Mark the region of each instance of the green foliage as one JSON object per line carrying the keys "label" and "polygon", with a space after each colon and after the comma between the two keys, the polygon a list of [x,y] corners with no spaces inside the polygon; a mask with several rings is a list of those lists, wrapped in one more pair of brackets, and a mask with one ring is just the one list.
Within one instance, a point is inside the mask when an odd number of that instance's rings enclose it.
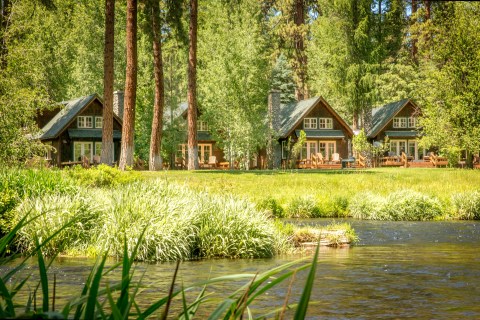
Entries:
{"label": "green foliage", "polygon": [[256,206],[257,210],[264,211],[270,215],[279,218],[283,218],[284,216],[284,210],[282,206],[280,205],[276,199],[272,197],[268,197],[260,201]]}
{"label": "green foliage", "polygon": [[346,217],[348,214],[348,209],[349,201],[347,197],[343,196],[336,196],[332,197],[323,197],[317,201],[318,211],[318,217],[329,218]]}
{"label": "green foliage", "polygon": [[271,88],[274,89],[280,90],[281,100],[282,103],[287,103],[295,101],[295,89],[296,85],[293,79],[293,73],[291,68],[288,63],[287,59],[284,54],[280,54],[272,70]]}
{"label": "green foliage", "polygon": [[476,191],[472,191],[468,192],[458,193],[452,196],[452,202],[454,213],[455,218],[468,220],[475,219],[477,220],[480,219],[480,192]]}
{"label": "green foliage", "polygon": [[210,133],[224,151],[226,159],[230,161],[236,160],[246,164],[257,150],[265,145],[267,130],[266,126],[258,124],[264,123],[267,105],[266,100],[269,82],[267,76],[270,72],[267,57],[265,53],[268,47],[265,37],[260,12],[260,2],[252,0],[246,0],[233,6],[223,1],[206,2],[199,14],[199,33],[202,34],[198,49],[199,62],[198,66],[199,104],[203,119],[207,122],[212,129]]}
{"label": "green foliage", "polygon": [[80,166],[75,166],[71,169],[65,170],[68,176],[72,178],[77,183],[86,187],[114,187],[114,186],[127,184],[139,179],[139,174],[134,171],[122,171],[104,164],[88,169],[85,169]]}
{"label": "green foliage", "polygon": [[361,219],[382,220],[431,220],[442,215],[444,208],[438,199],[427,196],[421,193],[410,190],[401,190],[390,193],[386,198],[369,192],[359,194],[352,199],[349,206],[350,212],[353,217]]}
{"label": "green foliage", "polygon": [[286,217],[293,218],[313,218],[318,217],[320,212],[318,207],[314,198],[310,196],[304,196],[302,197],[297,197],[292,199],[287,205],[285,212]]}

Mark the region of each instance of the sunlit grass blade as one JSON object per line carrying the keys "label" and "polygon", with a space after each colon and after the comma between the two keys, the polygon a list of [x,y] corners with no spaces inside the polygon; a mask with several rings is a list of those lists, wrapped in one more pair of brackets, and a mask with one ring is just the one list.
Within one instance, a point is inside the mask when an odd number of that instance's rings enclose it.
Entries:
{"label": "sunlit grass blade", "polygon": [[6,306],[5,310],[2,310],[1,315],[3,317],[14,317],[15,315],[14,305],[12,297],[10,293],[2,279],[0,279],[0,294],[4,300],[6,305]]}
{"label": "sunlit grass blade", "polygon": [[315,279],[316,269],[318,262],[318,258],[320,243],[319,239],[317,246],[310,269],[305,286],[296,311],[294,319],[305,319],[309,302]]}
{"label": "sunlit grass blade", "polygon": [[222,314],[223,314],[228,310],[232,308],[232,304],[233,306],[236,302],[236,300],[228,298],[224,300],[223,300],[219,306],[211,313],[208,319],[211,320],[215,320],[220,319]]}
{"label": "sunlit grass blade", "polygon": [[190,304],[190,306],[186,305],[185,289],[182,286],[182,292],[183,306],[184,312],[179,316],[179,320],[189,320],[191,315],[192,319],[193,318],[202,302],[206,299],[207,296],[205,294],[207,286],[204,286],[194,302]]}
{"label": "sunlit grass blade", "polygon": [[90,289],[88,291],[88,298],[86,306],[84,315],[84,319],[94,319],[95,313],[95,308],[97,303],[98,293],[104,267],[107,258],[107,254],[106,252],[100,263],[96,269],[96,271],[92,281]]}
{"label": "sunlit grass blade", "polygon": [[162,313],[161,320],[166,320],[173,297],[173,293],[177,275],[179,268],[180,264],[180,260],[178,260],[176,266],[172,280],[169,290],[167,303],[166,304],[164,312]]}
{"label": "sunlit grass blade", "polygon": [[[49,296],[48,279],[47,270],[45,266],[45,263],[41,249],[39,249],[37,252],[40,280],[43,298],[42,311],[44,312],[48,312],[49,306]],[[35,239],[36,246],[40,248],[40,246],[37,236]]]}
{"label": "sunlit grass blade", "polygon": [[110,319],[116,319],[114,320],[122,319],[122,315],[113,298],[112,293],[108,285],[108,283],[106,287],[107,290],[106,295],[110,305],[111,309],[111,314]]}

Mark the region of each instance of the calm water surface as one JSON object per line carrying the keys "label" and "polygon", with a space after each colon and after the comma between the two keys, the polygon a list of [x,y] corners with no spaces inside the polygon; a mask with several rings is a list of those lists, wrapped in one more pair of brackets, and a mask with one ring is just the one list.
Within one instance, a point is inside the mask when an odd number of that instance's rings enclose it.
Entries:
{"label": "calm water surface", "polygon": [[[385,222],[349,220],[360,238],[359,244],[353,247],[340,249],[322,248],[314,287],[309,308],[309,319],[369,319],[373,318],[392,319],[469,319],[480,318],[480,222]],[[189,284],[212,277],[229,274],[262,272],[300,257],[286,256],[272,259],[234,260],[207,260],[182,263],[178,283]],[[93,264],[91,259],[62,259],[56,260],[50,272],[57,274],[58,292],[59,301],[78,294]],[[145,282],[154,283],[154,289],[144,292],[146,303],[166,293],[175,265],[171,263],[155,264],[138,264],[137,274],[145,272]],[[257,301],[253,312],[260,315],[263,311],[283,304],[288,290],[288,283],[266,293],[264,298]],[[307,273],[298,273],[291,294],[290,303],[297,301],[301,294]],[[214,286],[210,288],[217,296],[224,297],[245,282],[239,282],[221,286]],[[325,225],[332,220],[301,220],[296,223],[307,225]]]}

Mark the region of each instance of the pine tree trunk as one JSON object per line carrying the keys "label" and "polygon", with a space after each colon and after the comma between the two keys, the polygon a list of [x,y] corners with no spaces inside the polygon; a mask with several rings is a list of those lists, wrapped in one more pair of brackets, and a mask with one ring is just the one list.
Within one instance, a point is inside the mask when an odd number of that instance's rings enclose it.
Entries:
{"label": "pine tree trunk", "polygon": [[197,128],[196,129],[197,122],[196,80],[197,46],[197,24],[198,0],[190,0],[190,21],[189,36],[190,40],[188,68],[188,91],[187,95],[188,105],[188,161],[188,170],[195,170],[199,168],[198,157]]}
{"label": "pine tree trunk", "polygon": [[295,7],[294,20],[296,27],[296,29],[294,37],[296,66],[295,70],[297,79],[296,98],[299,101],[303,100],[308,98],[308,92],[306,83],[307,77],[307,57],[305,51],[305,43],[303,33],[303,29],[305,26],[305,7],[304,0],[295,0]]}
{"label": "pine tree trunk", "polygon": [[[417,62],[417,54],[418,50],[417,43],[418,40],[415,38],[413,39],[412,40],[412,44],[411,51],[412,59],[416,64]],[[417,11],[417,0],[412,0],[412,15],[415,15]],[[415,24],[416,20],[416,16],[415,18],[415,19],[410,22],[413,24]]]}
{"label": "pine tree trunk", "polygon": [[152,129],[150,145],[149,166],[149,170],[154,171],[162,170],[161,146],[164,103],[165,100],[164,95],[164,79],[161,40],[160,10],[158,1],[153,0],[152,3],[152,8],[151,12],[152,16],[153,42],[154,64],[155,90],[154,111],[152,123]]}
{"label": "pine tree trunk", "polygon": [[114,73],[114,36],[115,0],[105,0],[105,36],[104,59],[104,101],[103,116],[102,139],[102,143],[101,162],[109,165],[113,163],[114,159],[113,150],[113,95]]}
{"label": "pine tree trunk", "polygon": [[135,112],[137,77],[137,0],[127,0],[127,23],[126,38],[127,64],[126,71],[124,115],[122,133],[121,155],[120,158],[119,167],[121,170],[125,170],[127,166],[133,166],[134,138]]}

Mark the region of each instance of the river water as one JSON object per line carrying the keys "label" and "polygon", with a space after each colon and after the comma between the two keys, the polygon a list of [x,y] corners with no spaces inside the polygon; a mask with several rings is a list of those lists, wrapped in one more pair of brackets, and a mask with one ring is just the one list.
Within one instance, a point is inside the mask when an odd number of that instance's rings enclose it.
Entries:
{"label": "river water", "polygon": [[[348,248],[322,248],[307,319],[369,319],[373,318],[390,319],[480,319],[480,222],[462,221],[432,222],[387,222],[346,220],[353,226],[360,238],[358,245]],[[300,256],[285,256],[272,259],[232,260],[225,259],[182,262],[177,281],[186,285],[220,275],[262,272],[290,261],[296,260]],[[55,261],[49,273],[57,274],[57,305],[62,306],[62,301],[70,299],[72,295],[78,295],[93,263],[90,259],[61,258]],[[154,288],[143,293],[147,304],[157,298],[165,295],[175,267],[175,263],[137,264],[137,274],[145,273],[144,282],[154,283]],[[288,292],[288,281],[265,294],[263,298],[257,300],[253,308],[254,315],[258,315],[282,305]],[[290,303],[296,302],[301,295],[308,272],[300,272],[296,276],[289,298]],[[207,291],[216,293],[211,297],[225,297],[247,281],[241,281],[223,285],[212,286]],[[332,221],[324,219],[314,220],[295,221],[305,225],[325,225]],[[286,319],[294,315],[291,310]]]}

